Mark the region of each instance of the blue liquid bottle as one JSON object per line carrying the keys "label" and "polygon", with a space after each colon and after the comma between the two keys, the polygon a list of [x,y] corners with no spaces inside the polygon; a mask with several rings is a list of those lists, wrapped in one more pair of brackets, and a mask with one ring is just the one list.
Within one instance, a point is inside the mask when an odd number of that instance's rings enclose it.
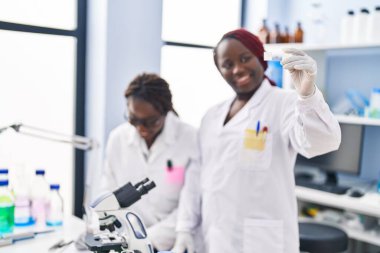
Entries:
{"label": "blue liquid bottle", "polygon": [[268,68],[266,72],[267,76],[275,82],[278,87],[282,88],[283,86],[283,69],[281,64],[280,61],[268,61]]}

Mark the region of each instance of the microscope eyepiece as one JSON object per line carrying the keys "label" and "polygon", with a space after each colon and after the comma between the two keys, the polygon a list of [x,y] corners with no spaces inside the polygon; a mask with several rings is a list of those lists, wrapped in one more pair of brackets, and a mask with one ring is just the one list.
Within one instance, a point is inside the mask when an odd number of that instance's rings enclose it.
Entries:
{"label": "microscope eyepiece", "polygon": [[154,182],[149,180],[148,178],[147,178],[143,180],[134,185],[130,183],[128,183],[122,187],[113,192],[120,206],[121,207],[125,208],[130,206],[136,202],[141,198],[141,196],[146,194],[147,193],[156,186]]}

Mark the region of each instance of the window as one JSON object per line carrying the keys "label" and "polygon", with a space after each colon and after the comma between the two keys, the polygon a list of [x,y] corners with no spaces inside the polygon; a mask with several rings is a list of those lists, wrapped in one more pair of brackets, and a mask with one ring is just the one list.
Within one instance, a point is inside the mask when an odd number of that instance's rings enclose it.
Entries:
{"label": "window", "polygon": [[34,1],[26,0],[2,0],[0,4],[0,20],[6,22],[29,25],[62,29],[71,30],[75,30],[77,27],[77,0],[32,0]]}
{"label": "window", "polygon": [[221,37],[226,32],[240,27],[241,15],[241,0],[226,0],[222,1],[216,0],[184,0],[180,1],[176,0],[163,0],[163,12],[162,37],[164,41],[192,44],[214,47]]}
{"label": "window", "polygon": [[228,0],[224,1],[210,0],[188,0],[184,1],[168,0],[164,0],[163,5],[163,12],[162,37],[166,45],[163,46],[161,52],[161,75],[169,82],[173,96],[173,100],[174,106],[182,119],[193,126],[198,127],[202,117],[207,110],[212,106],[232,96],[233,93],[231,89],[222,78],[214,65],[212,49],[220,39],[225,32],[241,27],[241,17],[242,1],[238,0]]}
{"label": "window", "polygon": [[[0,128],[16,123],[20,123],[35,127],[69,135],[78,134],[83,136],[84,86],[84,26],[86,1],[80,0],[51,1],[47,0],[30,1],[24,0],[10,0],[0,2],[0,40],[2,45],[0,49],[1,60],[0,65],[1,72],[0,79]],[[74,192],[76,196],[75,214],[80,216],[83,193],[83,153],[75,152],[73,146],[18,134],[10,129],[0,134],[0,166],[10,168],[10,183],[16,185],[22,179],[31,183],[36,168],[45,168],[47,183],[58,183],[62,186],[60,190],[65,202],[65,212],[72,214],[74,209]]]}
{"label": "window", "polygon": [[200,125],[202,117],[211,106],[228,98],[233,96],[233,91],[225,82],[214,65],[213,57],[213,53],[211,49],[198,48],[179,46],[164,46],[161,52],[162,56],[161,67],[161,74],[170,83],[170,88],[173,94],[173,101],[174,107],[181,119],[195,127]]}

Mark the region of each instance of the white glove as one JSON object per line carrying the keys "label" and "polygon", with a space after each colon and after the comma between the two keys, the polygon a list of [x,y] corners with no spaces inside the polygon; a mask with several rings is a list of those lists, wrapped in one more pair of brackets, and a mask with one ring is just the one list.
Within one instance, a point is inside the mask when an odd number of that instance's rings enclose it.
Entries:
{"label": "white glove", "polygon": [[184,253],[186,249],[187,251],[187,253],[195,253],[194,242],[194,240],[192,234],[189,232],[178,232],[176,238],[175,244],[172,250],[170,250],[174,253]]}
{"label": "white glove", "polygon": [[172,248],[175,241],[176,233],[175,235],[174,227],[164,226],[159,223],[155,223],[157,224],[152,226],[148,228],[147,229],[147,234],[150,241],[152,245],[156,250],[161,251],[165,251],[171,248],[171,246]]}
{"label": "white glove", "polygon": [[283,68],[289,70],[295,86],[296,90],[301,97],[309,97],[315,93],[315,81],[317,70],[317,66],[316,61],[302,51],[294,48],[290,48],[288,49],[284,49],[285,56],[281,62]]}

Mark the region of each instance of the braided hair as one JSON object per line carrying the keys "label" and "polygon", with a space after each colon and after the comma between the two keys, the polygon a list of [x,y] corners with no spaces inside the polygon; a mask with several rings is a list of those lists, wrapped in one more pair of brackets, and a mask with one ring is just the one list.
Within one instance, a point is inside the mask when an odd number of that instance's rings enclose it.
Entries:
{"label": "braided hair", "polygon": [[177,114],[173,107],[172,100],[172,96],[171,92],[169,88],[169,84],[162,78],[156,74],[148,73],[142,73],[134,78],[130,83],[127,88],[124,95],[127,100],[130,97],[141,99],[153,105],[156,110],[160,112],[161,115],[167,115],[168,111],[173,111],[177,116]]}

